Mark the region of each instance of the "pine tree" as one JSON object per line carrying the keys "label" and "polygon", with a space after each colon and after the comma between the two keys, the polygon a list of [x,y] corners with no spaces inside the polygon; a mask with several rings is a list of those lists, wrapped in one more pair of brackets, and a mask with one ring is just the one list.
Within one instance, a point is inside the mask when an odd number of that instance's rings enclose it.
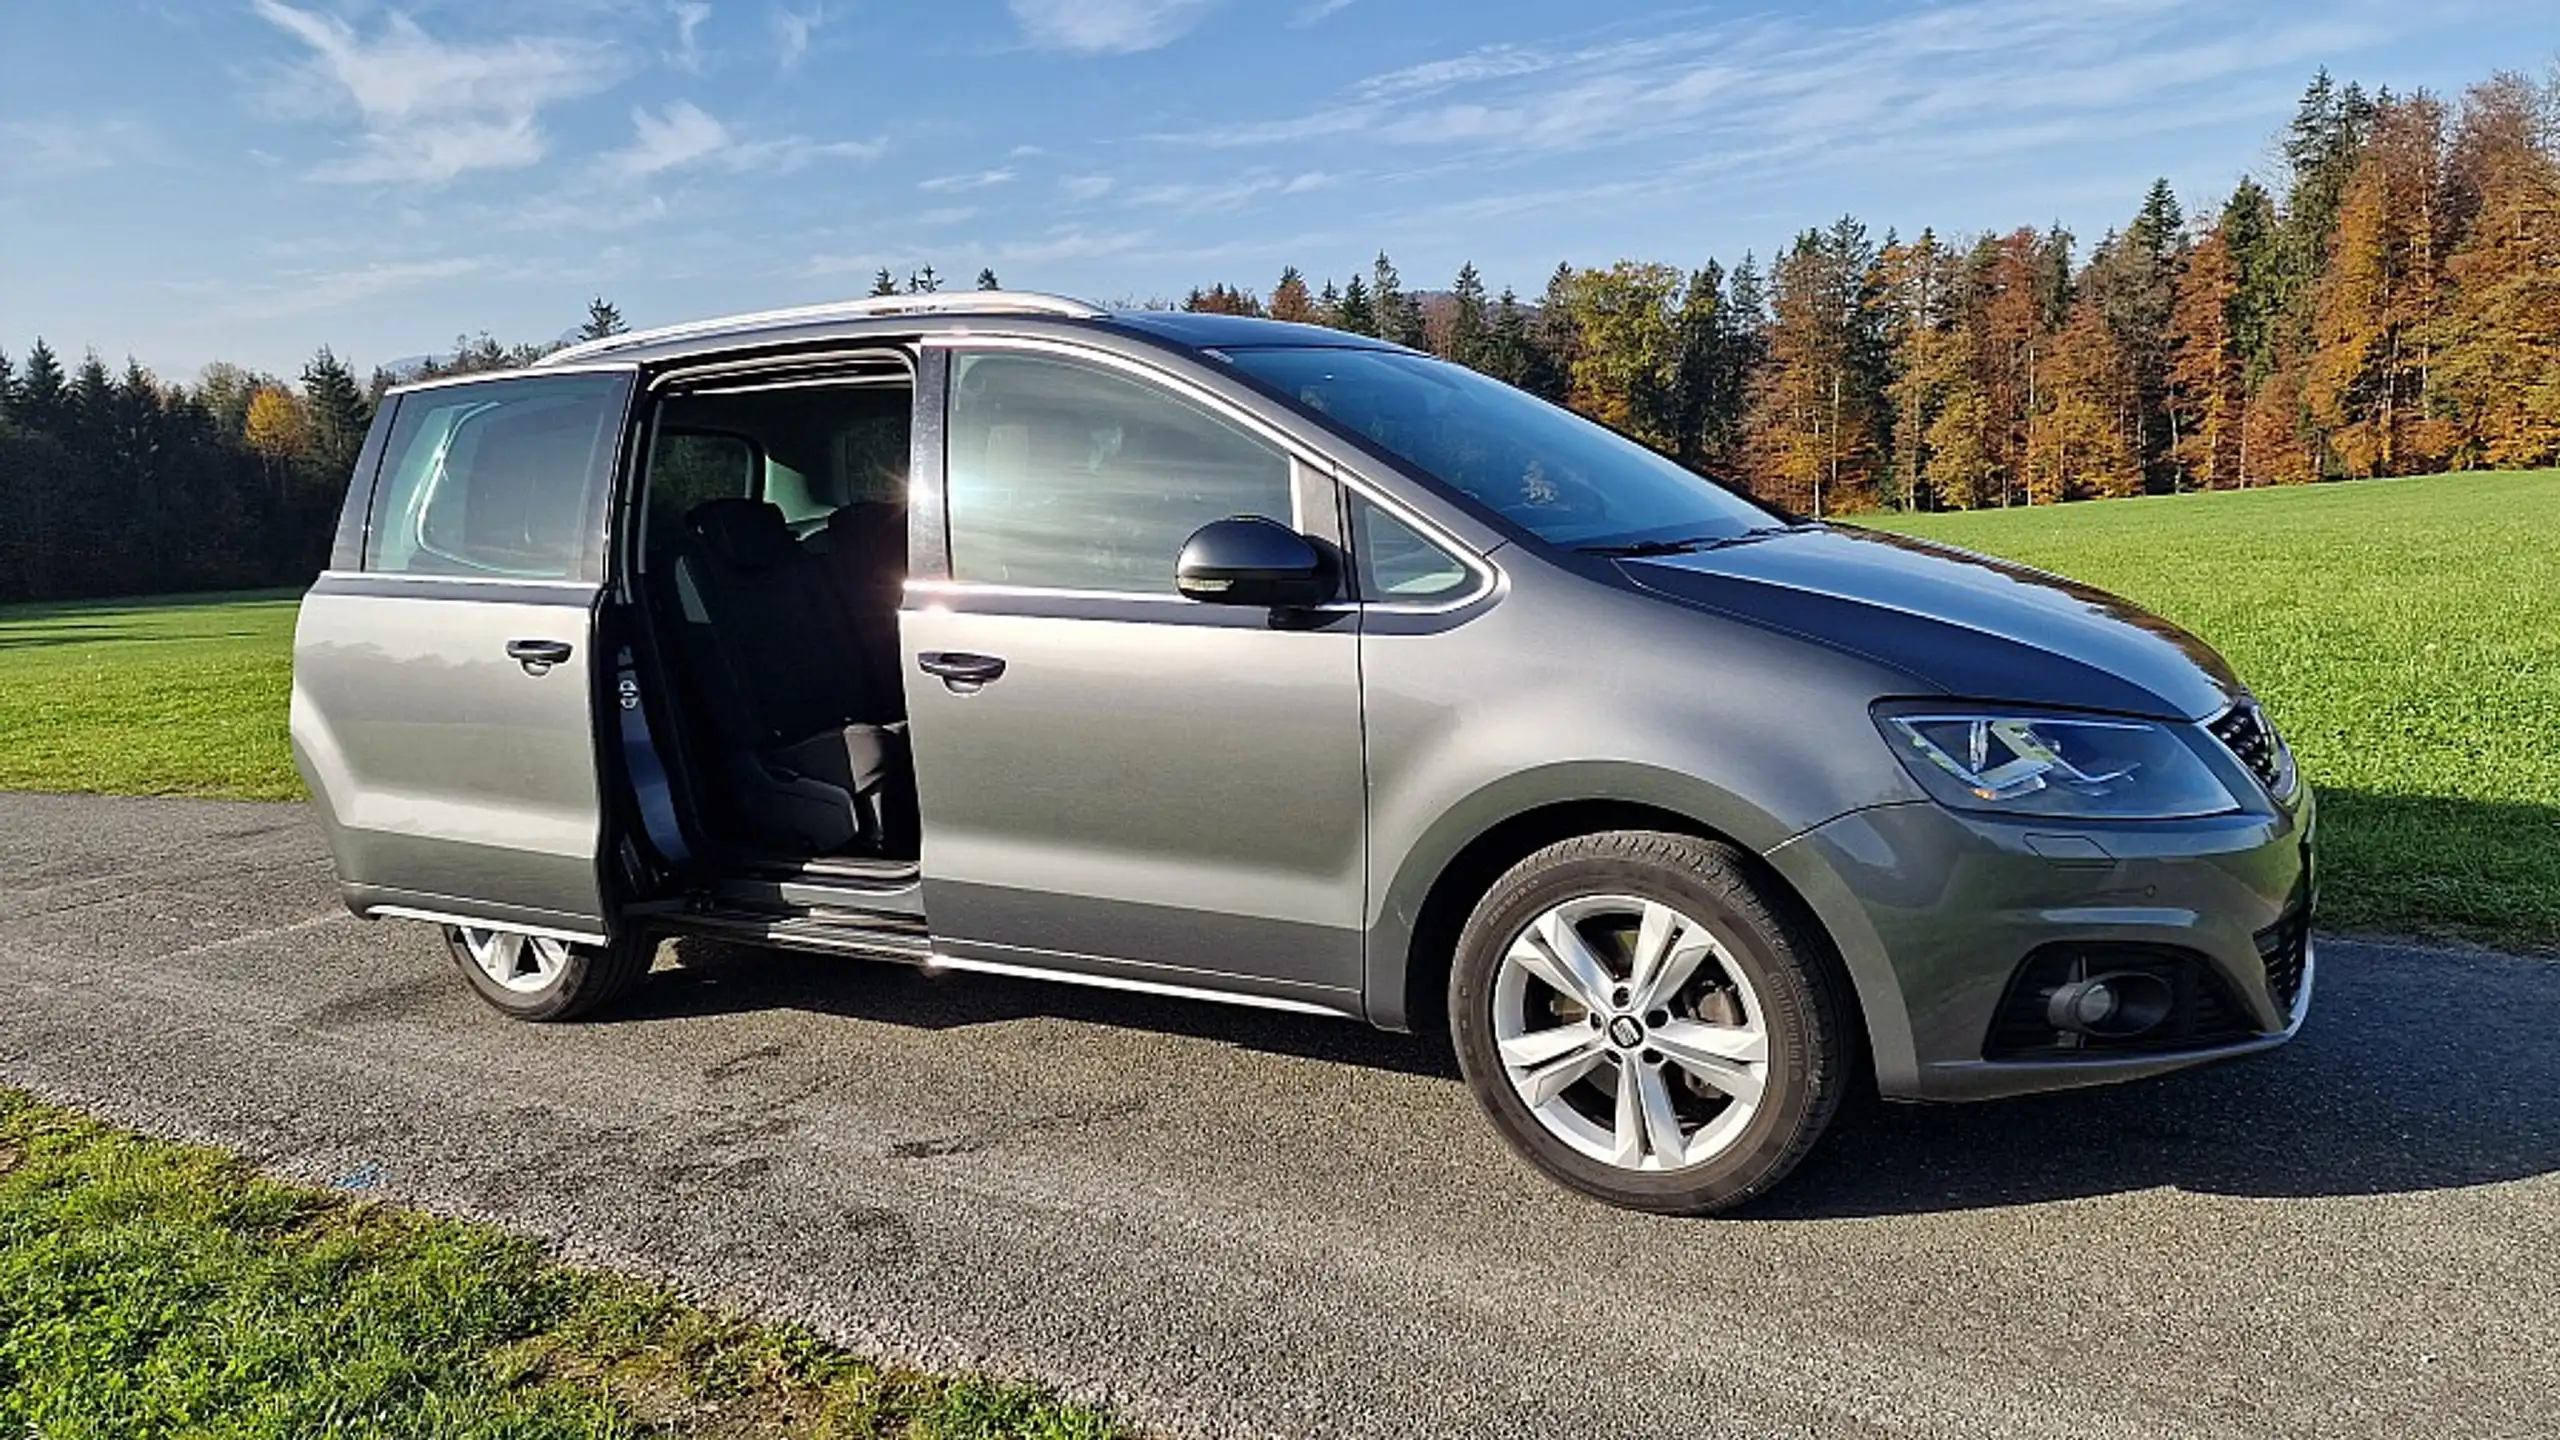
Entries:
{"label": "pine tree", "polygon": [[[303,402],[309,420],[311,461],[323,484],[335,484],[350,475],[372,419],[371,408],[351,369],[324,345],[302,371]],[[621,332],[607,329],[604,336]]]}
{"label": "pine tree", "polygon": [[[626,333],[628,329],[618,308],[599,295],[592,299],[588,307],[586,320],[577,331],[577,338],[581,341],[599,340]],[[324,347],[323,355],[329,354]]]}
{"label": "pine tree", "polygon": [[1483,369],[1490,328],[1486,289],[1477,268],[1470,262],[1463,265],[1453,283],[1449,319],[1442,354],[1454,362],[1474,368]]}
{"label": "pine tree", "polygon": [[1486,374],[1507,384],[1525,389],[1533,363],[1534,346],[1530,333],[1527,315],[1513,290],[1507,286],[1496,302],[1481,367]]}
{"label": "pine tree", "polygon": [[1392,343],[1421,349],[1425,343],[1423,320],[1418,301],[1402,289],[1399,273],[1384,250],[1378,253],[1373,264],[1371,298],[1375,319],[1374,334]]}
{"label": "pine tree", "polygon": [[1522,387],[1556,404],[1567,404],[1572,372],[1580,351],[1579,333],[1570,300],[1576,271],[1569,263],[1560,263],[1551,276],[1540,302],[1532,336],[1531,362]]}
{"label": "pine tree", "polygon": [[929,263],[909,275],[907,290],[909,294],[934,294],[940,292],[941,280],[934,268]]}
{"label": "pine tree", "polygon": [[2282,241],[2273,197],[2254,180],[2243,177],[2222,210],[2217,227],[2229,255],[2232,287],[2230,322],[2235,342],[2253,384],[2273,367],[2284,302]]}
{"label": "pine tree", "polygon": [[882,267],[877,272],[869,295],[874,298],[894,296],[900,293],[899,288],[888,268]]}
{"label": "pine tree", "polygon": [[1341,324],[1342,291],[1332,280],[1328,279],[1315,302],[1316,314],[1314,318],[1316,323],[1336,328],[1344,328]]}
{"label": "pine tree", "polygon": [[996,273],[990,268],[982,268],[977,277],[975,288],[980,291],[997,291],[1002,288]]}
{"label": "pine tree", "polygon": [[1378,333],[1378,318],[1374,310],[1369,289],[1363,279],[1355,274],[1345,284],[1333,309],[1330,323],[1336,328],[1356,334],[1374,336]]}
{"label": "pine tree", "polygon": [[1268,308],[1270,318],[1295,323],[1319,323],[1320,316],[1316,301],[1311,297],[1302,273],[1294,266],[1286,266],[1272,293]]}
{"label": "pine tree", "polygon": [[1884,438],[1884,359],[1875,304],[1876,254],[1863,225],[1846,215],[1826,231],[1805,231],[1774,271],[1773,318],[1768,330],[1768,363],[1756,382],[1747,450],[1748,476],[1763,495],[1816,516],[1867,507],[1878,498]]}
{"label": "pine tree", "polygon": [[67,381],[58,357],[40,336],[28,352],[22,376],[17,385],[13,416],[29,429],[62,437],[67,421]]}
{"label": "pine tree", "polygon": [[17,404],[17,379],[14,365],[4,350],[0,350],[0,420],[7,420],[12,414]]}

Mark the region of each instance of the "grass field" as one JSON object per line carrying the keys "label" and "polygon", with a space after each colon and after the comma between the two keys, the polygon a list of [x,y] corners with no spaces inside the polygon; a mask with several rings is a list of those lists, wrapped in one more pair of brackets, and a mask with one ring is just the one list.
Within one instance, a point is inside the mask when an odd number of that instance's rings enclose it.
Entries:
{"label": "grass field", "polygon": [[[2455,476],[1946,515],[1867,517],[1878,524],[2025,561],[2117,591],[2180,622],[2220,648],[2267,703],[2323,797],[2326,916],[2335,925],[2560,947],[2560,472]],[[285,798],[300,793],[284,744],[292,598],[269,594],[0,610],[0,787]]]}
{"label": "grass field", "polygon": [[0,608],[0,788],[281,799],[302,794],[287,748],[286,721],[295,591]]}
{"label": "grass field", "polygon": [[2329,924],[2560,947],[2560,472],[2464,475],[1916,517],[1865,517],[1868,522],[2022,561],[2115,591],[2178,622],[2218,647],[2261,696],[2322,798],[2324,915]]}
{"label": "grass field", "polygon": [[1022,1387],[885,1370],[832,1351],[806,1335],[718,1316],[639,1283],[554,1266],[527,1240],[260,1179],[216,1152],[126,1135],[11,1092],[0,1091],[0,1435],[39,1437],[217,1435],[241,1440],[361,1434],[531,1440],[553,1437],[900,1437],[904,1440],[1100,1440],[1125,1433],[1103,1416]]}

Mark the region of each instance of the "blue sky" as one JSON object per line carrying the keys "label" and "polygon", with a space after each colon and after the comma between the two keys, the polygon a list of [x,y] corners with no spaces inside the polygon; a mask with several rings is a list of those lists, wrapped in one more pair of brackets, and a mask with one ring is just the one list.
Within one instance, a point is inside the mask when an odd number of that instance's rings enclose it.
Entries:
{"label": "blue sky", "polygon": [[1267,291],[1283,262],[1345,276],[1386,246],[1414,286],[1442,286],[1463,259],[1530,293],[1557,261],[1731,259],[1852,210],[1874,227],[1965,233],[2058,221],[2089,240],[2130,213],[2151,176],[2165,173],[2190,203],[2215,201],[2241,173],[2272,174],[2269,142],[2314,66],[2371,84],[2456,90],[2501,65],[2542,70],[2560,45],[2560,6],[2547,1],[2430,5],[2352,0],[1952,0],[1784,6],[1480,0],[39,0],[0,0],[0,347],[19,355],[36,333],[183,378],[216,357],[288,372],[324,341],[361,365],[438,348],[467,328],[514,340],[556,336],[602,291],[637,325],[861,293],[875,268],[933,264],[958,285],[992,265],[1008,284],[1113,299],[1169,295],[1220,279]]}

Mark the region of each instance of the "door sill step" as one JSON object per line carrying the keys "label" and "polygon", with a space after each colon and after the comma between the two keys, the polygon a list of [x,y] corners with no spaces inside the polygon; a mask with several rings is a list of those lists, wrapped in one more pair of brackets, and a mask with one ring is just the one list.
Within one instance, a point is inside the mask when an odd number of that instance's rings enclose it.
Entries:
{"label": "door sill step", "polygon": [[669,927],[682,933],[703,934],[745,942],[917,965],[931,957],[930,942],[921,923],[894,916],[850,912],[781,914],[720,909],[672,914],[664,918]]}

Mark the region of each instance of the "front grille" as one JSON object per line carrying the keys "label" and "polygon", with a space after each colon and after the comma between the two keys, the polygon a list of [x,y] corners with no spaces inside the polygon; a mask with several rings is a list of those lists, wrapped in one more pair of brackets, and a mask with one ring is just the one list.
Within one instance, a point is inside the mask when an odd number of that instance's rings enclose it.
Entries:
{"label": "front grille", "polygon": [[[2161,946],[2063,943],[2041,947],[2029,955],[2012,978],[1983,1049],[1986,1059],[2035,1059],[2099,1053],[2131,1054],[2169,1052],[2214,1046],[2252,1038],[2261,1033],[2248,1010],[2208,961],[2196,952]],[[2091,976],[2128,971],[2152,974],[2168,984],[2173,1001],[2169,1015],[2157,1028],[2130,1038],[2083,1036],[2057,1031],[2045,1016],[2049,999],[2062,985]]]}
{"label": "front grille", "polygon": [[2257,950],[2265,966],[2269,993],[2280,1011],[2289,1015],[2300,992],[2307,960],[2309,933],[2309,906],[2297,903],[2277,924],[2257,933],[2254,938]]}
{"label": "front grille", "polygon": [[2278,799],[2288,798],[2296,782],[2291,754],[2257,702],[2243,698],[2209,725],[2209,729],[2263,784]]}

